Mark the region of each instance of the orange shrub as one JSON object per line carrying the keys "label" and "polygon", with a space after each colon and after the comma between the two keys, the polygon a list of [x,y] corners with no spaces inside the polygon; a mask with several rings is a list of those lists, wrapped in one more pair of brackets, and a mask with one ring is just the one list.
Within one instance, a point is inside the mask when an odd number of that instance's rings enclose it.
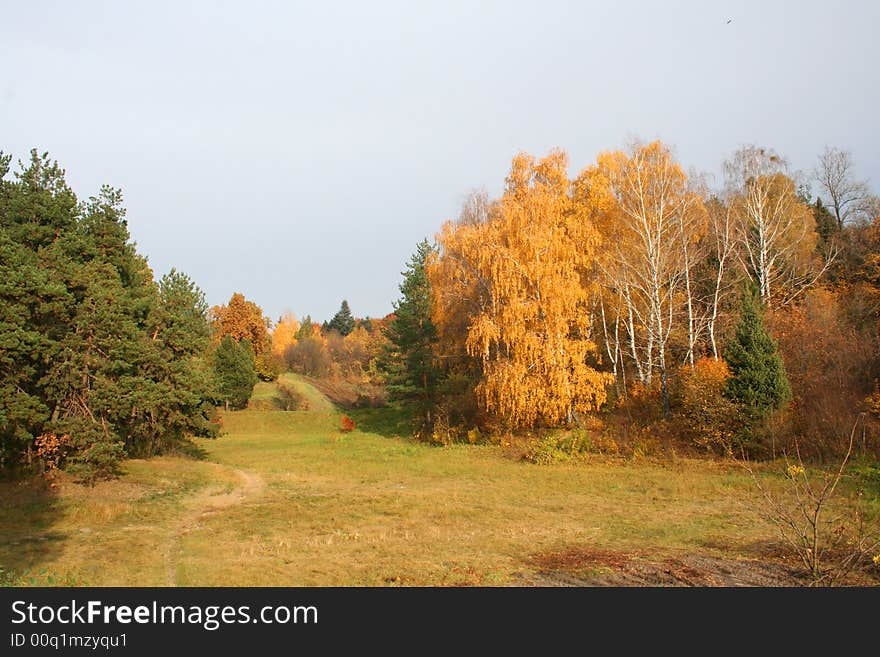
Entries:
{"label": "orange shrub", "polygon": [[36,455],[42,466],[43,474],[49,477],[53,476],[60,466],[63,459],[65,450],[70,445],[70,436],[66,435],[58,436],[53,433],[45,433],[39,436],[34,439]]}
{"label": "orange shrub", "polygon": [[355,428],[355,424],[353,420],[346,415],[342,415],[341,422],[340,430],[347,433],[353,431]]}
{"label": "orange shrub", "polygon": [[695,444],[710,450],[714,447],[720,447],[726,452],[730,450],[730,443],[734,435],[737,412],[736,406],[724,396],[727,382],[731,375],[726,362],[722,359],[703,358],[695,363],[693,370],[688,367],[683,368],[680,374],[680,413],[681,424],[687,437]]}
{"label": "orange shrub", "polygon": [[872,372],[876,350],[874,337],[868,332],[860,331],[846,316],[840,293],[817,287],[805,295],[802,302],[773,312],[772,327],[784,360],[793,395],[793,429],[800,448],[812,454],[828,455],[844,451],[853,425],[873,387]]}

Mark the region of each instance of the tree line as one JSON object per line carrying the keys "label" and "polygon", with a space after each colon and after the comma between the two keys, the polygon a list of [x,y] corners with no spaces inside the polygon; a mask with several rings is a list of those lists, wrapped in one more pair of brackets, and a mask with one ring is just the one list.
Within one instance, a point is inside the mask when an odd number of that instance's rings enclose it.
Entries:
{"label": "tree line", "polygon": [[186,275],[173,270],[156,282],[146,260],[131,243],[120,191],[106,186],[86,201],[80,201],[67,184],[63,170],[45,154],[36,152],[9,178],[11,156],[0,153],[0,361],[0,469],[7,470],[20,466],[42,467],[63,463],[88,478],[110,474],[121,457],[155,455],[189,436],[215,436],[213,379],[207,356],[209,334],[204,293]]}
{"label": "tree line", "polygon": [[274,327],[258,305],[236,292],[226,304],[208,308],[203,291],[186,275],[175,270],[157,279],[130,239],[120,190],[104,186],[97,195],[81,202],[66,182],[64,170],[45,153],[31,152],[30,159],[11,172],[11,156],[0,152],[0,472],[67,469],[87,480],[113,475],[121,458],[151,456],[177,448],[190,437],[217,437],[221,423],[217,406],[230,410],[246,406],[258,379],[271,381],[287,368],[322,377],[331,372],[363,377],[376,370],[375,360],[382,344],[381,323],[354,319],[346,300],[337,314],[322,326],[287,315]]}
{"label": "tree line", "polygon": [[257,304],[236,292],[226,304],[209,308],[199,287],[176,269],[157,280],[129,237],[121,191],[106,186],[85,202],[76,198],[58,164],[36,151],[12,173],[9,154],[0,158],[0,470],[66,467],[89,478],[111,474],[121,457],[159,454],[194,436],[216,436],[221,423],[216,408],[243,408],[259,378],[270,382],[286,369],[329,382],[352,403],[405,402],[415,410],[417,436],[439,443],[553,427],[582,427],[601,416],[613,434],[647,426],[656,435],[671,433],[700,448],[729,450],[736,445],[772,455],[780,442],[798,440],[822,453],[835,451],[856,413],[880,414],[878,331],[880,296],[880,202],[854,173],[850,154],[829,148],[819,157],[814,175],[817,195],[770,149],[746,146],[725,161],[723,185],[713,190],[702,176],[686,173],[666,144],[655,142],[604,153],[572,178],[566,153],[557,150],[540,159],[523,153],[514,158],[499,199],[477,191],[468,197],[458,218],[443,225],[434,242],[422,241],[405,267],[398,300],[387,318],[355,318],[347,301],[323,324],[288,314],[271,323]]}
{"label": "tree line", "polygon": [[[476,425],[517,430],[581,424],[586,414],[617,409],[636,410],[660,423],[677,417],[684,434],[697,418],[714,418],[693,428],[696,443],[713,434],[729,448],[731,436],[762,444],[781,429],[830,444],[869,402],[877,373],[877,228],[880,202],[854,174],[850,154],[828,148],[817,161],[817,197],[774,150],[747,145],[725,161],[723,185],[712,190],[703,176],[685,173],[668,146],[658,141],[600,154],[595,162],[570,179],[566,153],[557,150],[540,159],[521,153],[514,158],[500,199],[479,191],[468,198],[458,219],[445,223],[434,244],[421,243],[405,275],[390,338],[405,364],[396,379],[420,402],[427,435],[443,441]],[[833,335],[841,368],[837,373],[820,365],[829,358],[809,333]],[[688,398],[687,390],[716,390],[711,397]],[[823,314],[811,312],[823,300],[828,306]],[[794,332],[802,338],[799,345],[789,341]],[[834,402],[820,401],[817,388]],[[766,421],[775,414],[772,432]]]}

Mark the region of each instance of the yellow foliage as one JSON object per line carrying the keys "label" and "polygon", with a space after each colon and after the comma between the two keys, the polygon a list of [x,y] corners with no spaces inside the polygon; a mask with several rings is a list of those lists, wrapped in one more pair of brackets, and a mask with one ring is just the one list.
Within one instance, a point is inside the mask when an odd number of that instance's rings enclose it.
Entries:
{"label": "yellow foliage", "polygon": [[300,323],[293,314],[285,314],[281,319],[272,332],[271,341],[271,347],[273,354],[283,358],[288,348],[296,343],[296,336],[300,328]]}
{"label": "yellow foliage", "polygon": [[736,188],[730,202],[737,240],[740,244],[742,259],[747,271],[759,286],[762,303],[773,306],[786,305],[813,281],[818,270],[815,249],[818,238],[813,211],[801,198],[794,180],[787,175],[784,161],[771,151],[751,146],[740,149],[725,166],[727,175]]}
{"label": "yellow foliage", "polygon": [[697,361],[692,370],[687,367],[683,368],[680,375],[682,417],[685,427],[694,443],[703,447],[720,446],[726,450],[730,449],[730,441],[733,436],[736,410],[735,405],[723,396],[731,374],[726,362],[722,359],[704,358]]}
{"label": "yellow foliage", "polygon": [[[596,224],[608,244],[597,257],[596,267],[601,271],[605,290],[603,301],[613,315],[626,321],[630,339],[630,354],[635,361],[638,377],[643,384],[651,384],[654,368],[659,368],[665,392],[666,346],[673,320],[683,304],[690,304],[690,270],[694,263],[694,244],[707,230],[707,213],[699,194],[692,189],[687,177],[667,146],[658,140],[647,144],[637,144],[628,151],[604,152],[598,156],[596,164],[584,169],[574,182],[575,198],[592,206]],[[688,305],[689,336],[693,340],[695,332],[692,307]]]}
{"label": "yellow foliage", "polygon": [[427,271],[435,294],[433,318],[442,341],[462,344],[467,354],[481,361],[483,376],[476,393],[486,410],[515,426],[532,426],[538,423],[557,424],[571,417],[571,412],[596,410],[605,400],[611,377],[589,366],[587,361],[597,358],[596,344],[589,338],[592,332],[588,302],[596,287],[591,267],[601,238],[592,221],[592,206],[574,198],[567,175],[567,156],[558,150],[539,160],[522,153],[514,158],[505,191],[488,222],[472,225],[446,224],[438,238],[442,254],[428,263]]}

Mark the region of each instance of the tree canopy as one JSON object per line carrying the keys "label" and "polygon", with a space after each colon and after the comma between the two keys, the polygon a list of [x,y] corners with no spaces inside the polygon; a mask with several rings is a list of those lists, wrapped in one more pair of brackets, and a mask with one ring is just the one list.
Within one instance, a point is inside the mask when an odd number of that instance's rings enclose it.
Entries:
{"label": "tree canopy", "polygon": [[209,334],[203,293],[188,277],[174,270],[155,283],[151,269],[130,240],[120,191],[106,186],[82,204],[66,183],[64,170],[46,154],[32,151],[30,159],[8,180],[10,158],[0,154],[0,288],[0,456],[1,465],[33,464],[35,446],[43,436],[62,436],[65,461],[88,476],[107,474],[122,455],[150,455],[189,435],[213,435],[212,413],[213,388],[205,357]]}

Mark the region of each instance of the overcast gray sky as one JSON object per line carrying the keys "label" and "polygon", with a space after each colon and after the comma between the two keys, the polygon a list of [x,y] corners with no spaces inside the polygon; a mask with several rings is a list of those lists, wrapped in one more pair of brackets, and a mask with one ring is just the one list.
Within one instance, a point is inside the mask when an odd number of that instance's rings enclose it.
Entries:
{"label": "overcast gray sky", "polygon": [[275,319],[285,309],[325,320],[346,297],[357,316],[389,313],[403,266],[419,239],[435,234],[444,220],[455,216],[468,189],[481,186],[498,195],[512,156],[520,149],[540,155],[556,145],[570,152],[573,173],[591,162],[600,150],[622,147],[631,137],[660,138],[674,146],[684,166],[716,172],[723,158],[745,142],[775,147],[797,169],[809,169],[826,143],[852,151],[861,176],[880,184],[880,142],[876,122],[880,99],[877,44],[880,2],[741,2],[515,2],[160,2],[0,1],[0,148],[23,159],[31,147],[49,151],[66,169],[75,191],[84,199],[105,183],[123,188],[131,233],[159,276],[173,266],[192,275],[214,304],[241,290]]}

